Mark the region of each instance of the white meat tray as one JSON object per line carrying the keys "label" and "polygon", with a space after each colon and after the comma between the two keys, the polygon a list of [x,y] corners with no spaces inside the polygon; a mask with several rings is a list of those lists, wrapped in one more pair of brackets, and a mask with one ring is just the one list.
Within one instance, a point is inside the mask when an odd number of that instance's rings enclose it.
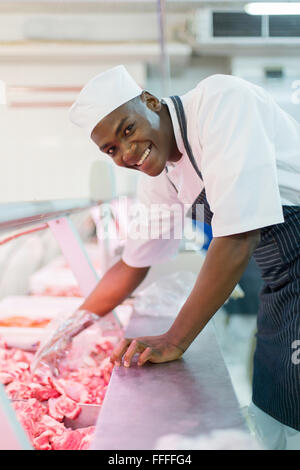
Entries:
{"label": "white meat tray", "polygon": [[[42,319],[46,318],[53,319],[60,313],[71,312],[77,309],[82,303],[84,299],[77,297],[73,297],[27,296],[9,296],[0,301],[0,319],[17,316],[24,316],[35,319]],[[32,328],[28,327],[0,327],[0,339],[4,340],[8,345],[30,350],[34,349],[34,345],[42,339],[46,333],[47,327],[36,327]]]}
{"label": "white meat tray", "polygon": [[[63,297],[41,296],[31,296],[21,295],[19,296],[8,296],[0,301],[0,319],[17,316],[24,316],[35,319],[44,319],[46,318],[53,319],[61,313],[72,312],[81,306],[85,298],[77,297]],[[36,350],[36,344],[43,339],[46,334],[49,334],[49,326],[39,328],[39,327],[29,328],[31,327],[0,327],[0,340],[4,340],[9,346],[29,350]],[[129,301],[127,304],[119,305],[115,310],[122,326],[126,328],[132,313],[132,305]]]}

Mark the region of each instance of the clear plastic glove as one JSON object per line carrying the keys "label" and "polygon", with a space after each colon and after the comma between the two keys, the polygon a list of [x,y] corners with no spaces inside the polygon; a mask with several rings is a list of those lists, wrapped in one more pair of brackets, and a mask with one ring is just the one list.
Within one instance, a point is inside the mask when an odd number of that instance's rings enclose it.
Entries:
{"label": "clear plastic glove", "polygon": [[76,310],[76,312],[68,313],[62,316],[61,315],[50,323],[49,329],[53,330],[41,343],[35,355],[30,368],[32,373],[41,365],[45,365],[49,367],[53,375],[59,375],[59,364],[67,355],[72,344],[72,339],[84,330],[92,325],[102,317],[86,310]]}

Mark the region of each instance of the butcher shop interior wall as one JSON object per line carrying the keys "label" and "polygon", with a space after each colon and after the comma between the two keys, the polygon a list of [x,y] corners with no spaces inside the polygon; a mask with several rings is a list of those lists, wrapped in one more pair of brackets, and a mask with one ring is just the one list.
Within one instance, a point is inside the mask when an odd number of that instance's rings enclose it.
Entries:
{"label": "butcher shop interior wall", "polygon": [[[139,322],[138,310],[158,327],[178,311],[177,295],[184,304],[204,261],[212,232],[201,233],[202,244],[191,239],[188,246],[182,243],[177,257],[155,264],[137,289],[106,318],[108,323],[94,325],[80,336],[63,369],[63,376],[55,377],[50,374],[33,378],[30,369],[37,346],[46,333],[46,328],[66,312],[77,312],[85,297],[80,280],[89,278],[91,288],[122,255],[126,241],[127,209],[135,201],[139,172],[119,167],[69,120],[69,109],[86,82],[100,72],[123,63],[139,85],[160,98],[189,91],[201,80],[215,74],[235,75],[265,88],[287,113],[300,123],[300,15],[248,15],[243,0],[36,0],[0,0],[0,363],[0,449],[7,444],[1,437],[2,416],[9,410],[8,425],[18,418],[32,448],[44,450],[57,449],[89,449],[94,435],[98,415],[111,386],[113,402],[120,390],[135,393],[139,387],[126,390],[127,380],[119,381],[116,393],[111,380],[117,373],[108,359],[120,335],[119,325],[126,327],[134,310]],[[252,398],[252,360],[255,347],[257,296],[260,278],[251,263],[249,271],[214,317],[217,342],[211,340],[215,334],[213,327],[200,336],[196,367],[185,368],[184,362],[175,361],[175,367],[184,365],[179,375],[173,374],[170,382],[165,372],[148,389],[166,381],[166,389],[157,395],[163,401],[178,396],[177,405],[189,410],[180,424],[193,426],[199,409],[211,429],[218,430],[226,423],[245,422],[241,412],[247,408]],[[64,208],[64,224],[49,210],[71,202],[87,200],[88,204],[73,213]],[[120,238],[104,240],[104,224],[99,214],[102,206],[109,207],[108,227],[116,230]],[[119,413],[105,412],[115,440]],[[154,420],[165,420],[161,431],[172,417],[177,434],[177,414],[166,417],[163,413]],[[142,401],[130,400],[139,414],[149,410]],[[24,208],[32,215],[36,208],[48,208],[34,214],[34,223],[28,224]],[[191,379],[185,391],[194,393],[190,401],[179,388]],[[226,447],[233,445],[234,428],[226,437]],[[213,393],[206,387],[214,370],[218,371],[213,380]],[[97,424],[100,446],[106,437]],[[174,445],[174,436],[170,435],[164,445]],[[214,433],[204,436],[209,446]],[[219,380],[227,383],[225,388],[215,386]],[[118,432],[121,437],[131,437],[131,433]],[[198,374],[203,383],[197,390]],[[10,400],[10,407],[4,403],[3,396]],[[171,395],[168,387],[175,380]],[[222,355],[216,354],[219,344]],[[201,421],[201,433],[206,431]],[[212,407],[207,414],[205,405]],[[158,367],[155,371],[168,370]]]}
{"label": "butcher shop interior wall", "polygon": [[[188,90],[201,79],[215,73],[232,73],[262,84],[271,90],[286,108],[298,119],[300,114],[297,102],[297,80],[300,75],[299,64],[295,47],[299,39],[295,37],[264,43],[263,39],[243,38],[238,43],[235,37],[216,38],[207,30],[212,9],[210,2],[166,2],[164,33],[166,48],[164,57],[160,48],[161,32],[157,14],[157,2],[152,1],[132,2],[77,2],[12,2],[0,1],[0,82],[5,84],[7,100],[6,105],[0,104],[1,136],[1,150],[0,197],[1,202],[81,197],[90,196],[89,177],[93,161],[105,158],[92,142],[87,141],[68,120],[68,108],[85,82],[97,73],[115,64],[124,63],[140,85],[161,97],[165,93],[182,93]],[[114,168],[118,194],[134,193],[138,175]],[[162,61],[168,64],[168,82],[162,83]],[[235,10],[237,2],[226,2],[227,11]]]}

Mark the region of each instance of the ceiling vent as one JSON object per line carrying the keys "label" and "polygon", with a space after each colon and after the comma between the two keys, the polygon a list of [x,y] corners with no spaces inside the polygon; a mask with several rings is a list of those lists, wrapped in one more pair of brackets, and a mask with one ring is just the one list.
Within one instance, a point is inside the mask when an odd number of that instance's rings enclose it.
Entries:
{"label": "ceiling vent", "polygon": [[224,11],[216,9],[205,9],[198,10],[195,19],[195,32],[198,43],[202,43],[228,41],[239,38],[243,41],[250,41],[269,40],[281,38],[300,38],[300,15],[274,15],[270,16],[254,15],[250,15],[240,10]]}
{"label": "ceiling vent", "polygon": [[241,12],[213,12],[211,17],[212,27],[212,33],[213,37],[260,37],[262,34],[262,16],[251,16],[245,13]]}

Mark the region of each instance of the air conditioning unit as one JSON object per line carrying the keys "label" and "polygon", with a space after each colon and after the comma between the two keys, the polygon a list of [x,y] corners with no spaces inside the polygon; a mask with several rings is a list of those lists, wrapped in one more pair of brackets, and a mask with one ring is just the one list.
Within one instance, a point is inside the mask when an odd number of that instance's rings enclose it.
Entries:
{"label": "air conditioning unit", "polygon": [[300,15],[273,15],[269,16],[255,15],[250,15],[241,10],[227,10],[214,8],[208,9],[199,9],[196,13],[194,27],[197,42],[202,43],[217,43],[232,42],[249,43],[271,42],[280,40],[283,41],[291,40],[300,42]]}

